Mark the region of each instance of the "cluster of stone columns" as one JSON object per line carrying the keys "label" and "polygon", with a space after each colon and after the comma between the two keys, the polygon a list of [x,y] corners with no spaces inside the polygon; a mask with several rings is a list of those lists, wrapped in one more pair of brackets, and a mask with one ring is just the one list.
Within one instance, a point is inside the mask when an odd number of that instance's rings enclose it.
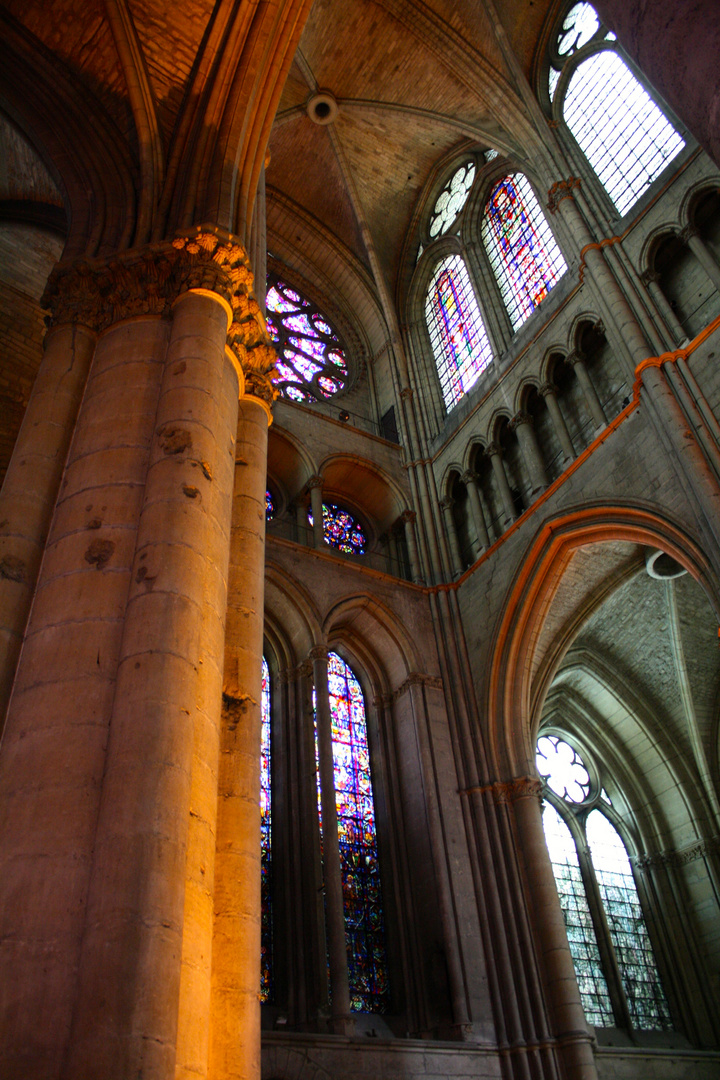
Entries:
{"label": "cluster of stone columns", "polygon": [[[231,888],[233,909],[242,915],[232,933],[218,926],[212,886],[227,881],[215,845],[228,803],[218,785],[228,567],[234,504],[233,479],[239,399],[263,418],[244,441],[240,488],[264,490],[272,351],[251,292],[252,278],[244,250],[234,239],[206,231],[100,262],[58,268],[45,295],[54,317],[34,398],[11,464],[9,493],[32,464],[36,480],[9,520],[14,556],[24,567],[3,601],[5,640],[23,639],[22,651],[10,648],[3,676],[9,692],[0,775],[0,967],[2,971],[0,1073],[7,1078],[102,1077],[208,1075],[208,1047],[220,1046],[215,1062],[227,1057],[220,999],[214,988],[254,912],[253,880],[240,877]],[[259,1022],[257,952],[232,977],[252,983],[255,1008],[242,1035]],[[261,641],[263,545],[243,561],[245,580],[258,588]],[[247,757],[234,777],[239,786],[251,785],[258,762]],[[254,822],[248,822],[236,843],[254,848]],[[218,1063],[209,1076],[231,1075]]]}
{"label": "cluster of stone columns", "polygon": [[[662,286],[661,274],[655,268],[650,268],[643,273],[642,278],[676,345],[685,345],[688,340],[688,335],[679,320]],[[692,253],[716,291],[720,294],[720,266],[712,252],[705,243],[694,225],[687,225],[678,233],[678,238]]]}

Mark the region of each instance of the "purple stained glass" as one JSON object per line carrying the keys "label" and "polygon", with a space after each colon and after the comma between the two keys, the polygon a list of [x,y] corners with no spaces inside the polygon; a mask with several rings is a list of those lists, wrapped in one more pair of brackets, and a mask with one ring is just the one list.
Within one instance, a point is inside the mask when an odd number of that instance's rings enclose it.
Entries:
{"label": "purple stained glass", "polygon": [[387,1012],[389,1001],[384,923],[379,868],[375,816],[364,700],[360,684],[348,664],[337,653],[330,653],[328,659],[328,684],[332,731],[335,797],[342,876],[348,969],[352,1010],[358,1012]]}
{"label": "purple stained glass", "polygon": [[266,301],[268,331],[272,337],[279,357],[275,384],[283,397],[298,401],[314,401],[333,396],[346,387],[347,363],[338,336],[315,305],[281,280],[271,276],[268,281]]}
{"label": "purple stained glass", "polygon": [[464,262],[460,256],[456,255],[444,259],[435,270],[426,298],[426,320],[446,407],[450,410],[474,384],[481,373],[492,359],[492,351]]}
{"label": "purple stained glass", "polygon": [[262,667],[261,711],[261,768],[260,791],[261,827],[261,977],[260,1000],[266,1002],[272,1000],[272,904],[271,881],[272,858],[271,849],[271,770],[270,681],[268,665],[263,656]]}
{"label": "purple stained glass", "polygon": [[[336,505],[323,503],[323,535],[327,544],[347,554],[364,554],[367,542],[363,529],[353,516],[345,509]],[[312,512],[308,508],[308,522],[312,527],[313,523]]]}
{"label": "purple stained glass", "polygon": [[547,295],[567,268],[562,255],[526,177],[519,173],[505,177],[494,186],[487,201],[482,226],[482,238],[514,329],[520,326]]}
{"label": "purple stained glass", "polygon": [[266,490],[265,504],[266,508],[266,521],[271,521],[275,514],[275,508],[272,496],[269,490]]}

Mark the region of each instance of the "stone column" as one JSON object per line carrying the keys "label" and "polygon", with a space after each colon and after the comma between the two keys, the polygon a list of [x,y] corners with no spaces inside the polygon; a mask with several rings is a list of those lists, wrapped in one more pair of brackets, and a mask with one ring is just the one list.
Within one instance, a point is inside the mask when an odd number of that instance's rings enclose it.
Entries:
{"label": "stone column", "polygon": [[694,226],[688,224],[680,233],[680,238],[693,253],[718,292],[720,293],[720,267]]}
{"label": "stone column", "polygon": [[355,1024],[350,1012],[350,1004],[342,881],[335,793],[331,718],[328,682],[328,651],[323,645],[311,649],[316,697],[316,714],[322,817],[322,853],[330,982],[332,994],[331,1023],[334,1034],[351,1035]]}
{"label": "stone column", "polygon": [[209,1080],[253,1080],[260,1076],[260,1011],[261,887],[260,802],[261,699],[264,611],[265,503],[268,428],[273,418],[270,409],[275,393],[268,377],[275,359],[271,349],[261,341],[253,349],[240,348],[246,392],[240,401],[232,518],[219,775],[217,791],[217,836],[216,840],[209,1067]]}
{"label": "stone column", "polygon": [[562,449],[563,457],[563,464],[567,466],[575,457],[574,450],[568,429],[561,411],[557,396],[557,389],[553,383],[547,382],[539,387],[539,392],[546,402],[549,414]]}
{"label": "stone column", "polygon": [[596,435],[606,427],[607,421],[600,401],[592,382],[583,357],[579,350],[573,350],[566,358],[566,362],[573,367],[593,420]]}
{"label": "stone column", "polygon": [[307,507],[303,497],[298,497],[294,504],[296,524],[296,539],[298,543],[306,545],[307,541],[308,533]]}
{"label": "stone column", "polygon": [[323,509],[322,511],[323,501],[322,495],[323,483],[323,479],[320,475],[311,478],[307,485],[310,491],[311,499],[311,509],[313,520],[313,536],[315,548],[320,549],[324,548]]}
{"label": "stone column", "polygon": [[400,519],[404,526],[406,542],[408,550],[408,555],[410,562],[411,574],[413,582],[419,584],[423,584],[423,580],[420,568],[415,530],[416,515],[414,511],[409,510],[405,510]]}
{"label": "stone column", "polygon": [[530,777],[521,777],[506,784],[494,785],[495,802],[508,804],[515,818],[521,858],[528,890],[527,904],[532,907],[532,923],[535,928],[539,957],[544,973],[543,983],[550,1015],[551,1029],[557,1041],[562,1074],[577,1080],[596,1080],[597,1075],[591,1040],[581,1001],[561,907],[543,832],[540,797],[543,784],[538,780]]}
{"label": "stone column", "polygon": [[516,518],[516,511],[505,469],[500,446],[495,441],[486,446],[485,452],[490,458],[493,471],[499,491],[504,511],[503,525],[506,529]]}
{"label": "stone column", "polygon": [[[225,569],[230,537],[230,491],[221,507],[214,505],[213,485],[228,453],[225,431],[233,429],[237,412],[237,381],[231,398],[225,395],[226,340],[231,310],[226,297],[204,288],[183,293],[175,303],[145,487],[119,659],[78,982],[79,987],[65,1075],[120,1079],[135,1074],[168,1079],[175,1073],[191,784],[198,708],[209,709],[208,727],[218,728],[227,580]],[[215,669],[215,694],[205,693],[206,670]],[[207,1010],[207,999],[196,1006]]]}
{"label": "stone column", "polygon": [[91,305],[82,305],[83,297],[71,289],[64,292],[62,304],[56,303],[56,318],[64,320],[52,326],[45,336],[43,358],[37,375],[0,494],[0,734],[3,727],[10,692],[44,547],[80,402],[96,341],[96,332],[81,321],[94,322]]}
{"label": "stone column", "polygon": [[530,475],[532,488],[531,495],[536,496],[548,486],[548,479],[535,433],[532,418],[527,412],[519,412],[512,420],[510,425],[512,429],[516,431],[521,450]]}
{"label": "stone column", "polygon": [[653,270],[646,270],[642,276],[642,280],[646,285],[652,299],[670,331],[675,344],[679,345],[688,340],[687,336],[660,284],[660,274]]}
{"label": "stone column", "polygon": [[444,516],[446,533],[448,537],[452,560],[454,577],[459,577],[464,571],[463,559],[460,547],[456,524],[453,513],[454,499],[450,496],[446,496],[439,502]]}
{"label": "stone column", "polygon": [[466,486],[477,537],[477,550],[475,554],[479,554],[491,545],[479,492],[477,475],[469,470],[463,474],[462,479]]}

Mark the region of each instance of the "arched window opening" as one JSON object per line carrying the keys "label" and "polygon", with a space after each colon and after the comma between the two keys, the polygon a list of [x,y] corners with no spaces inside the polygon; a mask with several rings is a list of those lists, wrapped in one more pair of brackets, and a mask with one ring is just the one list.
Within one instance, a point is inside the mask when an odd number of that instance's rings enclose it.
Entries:
{"label": "arched window opening", "polygon": [[607,45],[616,38],[602,27],[592,4],[582,2],[572,6],[565,17],[551,54],[548,88],[550,100],[554,99],[562,72],[569,72],[561,105],[563,119],[619,212],[626,214],[686,143],[616,51]]}
{"label": "arched window opening", "polygon": [[261,975],[260,998],[262,1002],[272,1001],[272,896],[271,881],[272,859],[271,828],[271,779],[272,775],[271,762],[270,676],[267,661],[263,656],[262,665],[261,713],[261,767],[260,790],[261,826]]}
{"label": "arched window opening", "polygon": [[[622,1026],[622,1018],[627,1016],[632,1027],[644,1030],[665,1030],[673,1027],[625,845],[605,809],[612,804],[597,779],[597,770],[591,770],[576,748],[556,735],[543,735],[538,739],[536,764],[549,792],[543,806],[543,825],[583,1004],[589,1022],[597,1026]],[[614,982],[607,964],[616,963],[623,989],[612,990]],[[578,848],[569,827],[570,820],[585,842]],[[591,894],[600,900],[601,912],[590,899]]]}
{"label": "arched window opening", "polygon": [[[323,536],[326,543],[344,553],[359,555],[366,553],[367,539],[361,525],[348,510],[335,504],[323,504]],[[312,528],[313,522],[312,511],[308,508],[308,522]]]}
{"label": "arched window opening", "polygon": [[445,404],[448,411],[469,391],[492,358],[492,351],[465,264],[458,254],[442,260],[436,268],[427,293],[425,309],[426,320]]}
{"label": "arched window opening", "polygon": [[[360,684],[350,666],[335,652],[328,654],[328,686],[332,730],[335,800],[337,812],[351,1009],[355,1012],[387,1013],[389,1005],[389,992],[375,812],[364,698]],[[315,744],[319,812],[322,842],[322,819],[320,797],[319,751],[316,728]]]}
{"label": "arched window opening", "polygon": [[456,219],[465,205],[475,177],[475,163],[471,161],[459,167],[446,184],[437,198],[430,221],[429,230],[430,237],[434,239],[446,232]]}
{"label": "arched window opening", "polygon": [[547,295],[568,268],[527,178],[521,172],[505,177],[493,187],[486,204],[482,225],[482,239],[513,327],[517,330]]}
{"label": "arched window opening", "polygon": [[266,521],[270,521],[275,517],[276,509],[272,495],[269,489],[266,489],[265,503]]}
{"label": "arched window opening", "polygon": [[339,338],[323,313],[310,301],[277,277],[271,276],[268,280],[266,300],[268,332],[271,336],[278,354],[277,373],[274,383],[282,396],[300,402],[321,400],[332,397],[345,388],[348,377],[347,359]]}

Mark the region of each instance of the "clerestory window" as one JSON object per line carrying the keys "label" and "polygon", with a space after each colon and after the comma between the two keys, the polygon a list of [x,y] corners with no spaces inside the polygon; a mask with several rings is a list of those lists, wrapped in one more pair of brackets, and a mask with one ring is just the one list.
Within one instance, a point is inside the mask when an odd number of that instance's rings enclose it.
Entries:
{"label": "clerestory window", "polygon": [[625,214],[645,192],[670,161],[678,155],[685,145],[684,141],[618,52],[614,36],[603,28],[591,3],[581,2],[573,5],[566,14],[551,52],[548,89],[555,116],[562,118],[619,212]]}
{"label": "clerestory window", "polygon": [[543,809],[543,826],[583,1005],[588,1022],[594,1026],[646,1030],[671,1029],[672,1022],[626,847],[612,819],[612,805],[598,774],[571,744],[555,734],[545,734],[538,739],[536,765],[547,786]]}
{"label": "clerestory window", "polygon": [[[328,545],[344,553],[358,555],[366,553],[367,539],[364,530],[358,521],[346,508],[333,504],[323,502],[323,538]],[[308,508],[308,522],[312,528],[313,522],[312,511]]]}
{"label": "clerestory window", "polygon": [[332,397],[344,390],[348,380],[347,358],[338,335],[322,312],[309,300],[278,277],[271,274],[268,280],[266,300],[267,315],[266,324],[278,354],[274,384],[283,397],[300,402],[312,402]]}

